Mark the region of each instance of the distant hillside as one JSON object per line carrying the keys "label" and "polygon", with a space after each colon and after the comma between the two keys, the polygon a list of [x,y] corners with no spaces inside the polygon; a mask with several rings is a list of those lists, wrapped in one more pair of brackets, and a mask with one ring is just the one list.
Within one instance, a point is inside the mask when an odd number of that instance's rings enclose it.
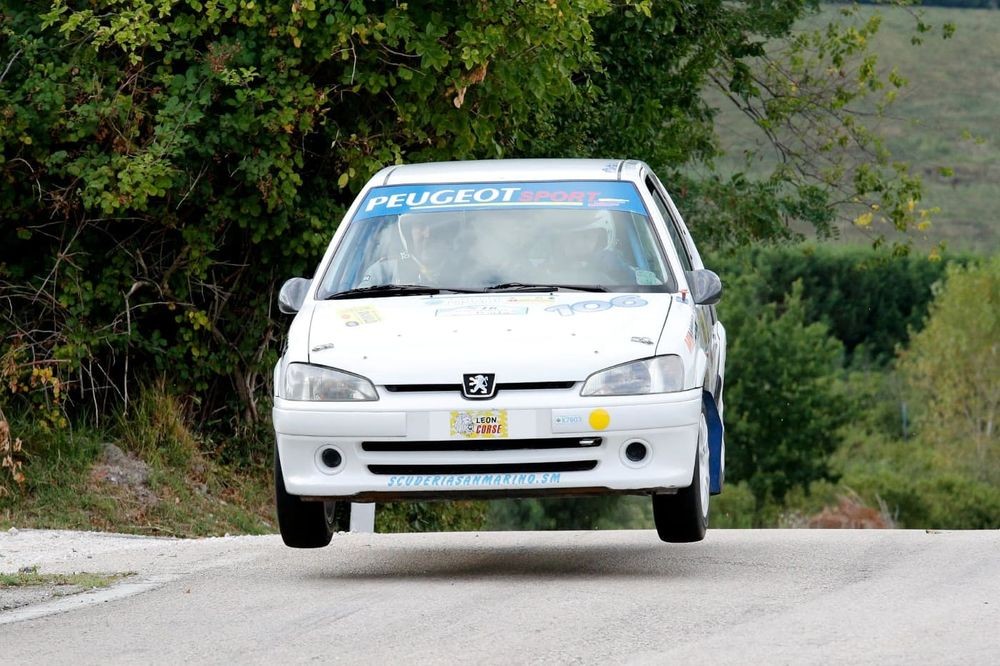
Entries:
{"label": "distant hillside", "polygon": [[[1000,65],[1000,11],[975,9],[923,8],[925,21],[937,27],[949,22],[957,27],[953,38],[942,40],[939,30],[925,35],[921,45],[912,45],[913,19],[904,9],[864,7],[862,13],[882,12],[883,24],[872,50],[879,55],[879,66],[887,70],[894,66],[910,81],[890,113],[894,117],[881,124],[895,158],[909,162],[915,172],[922,174],[925,182],[925,205],[941,208],[929,233],[919,244],[926,247],[944,239],[949,248],[984,253],[1000,252]],[[727,151],[734,155],[760,141],[752,126],[719,96],[720,117],[717,127]],[[836,5],[828,5],[806,25],[824,24],[837,10]],[[853,239],[849,230],[844,237]]]}
{"label": "distant hillside", "polygon": [[[1000,2],[997,0],[925,0],[922,2],[917,2],[916,4],[923,7],[942,7],[968,9],[998,9]],[[859,4],[881,4],[883,0],[857,0]],[[842,4],[848,4],[847,2]]]}

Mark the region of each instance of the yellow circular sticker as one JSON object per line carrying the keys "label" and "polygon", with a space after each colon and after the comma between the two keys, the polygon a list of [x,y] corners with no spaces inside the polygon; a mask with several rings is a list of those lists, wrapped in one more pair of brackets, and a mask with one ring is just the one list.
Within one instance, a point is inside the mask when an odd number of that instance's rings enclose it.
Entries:
{"label": "yellow circular sticker", "polygon": [[589,416],[589,425],[595,430],[604,430],[610,425],[610,415],[605,409],[594,409]]}

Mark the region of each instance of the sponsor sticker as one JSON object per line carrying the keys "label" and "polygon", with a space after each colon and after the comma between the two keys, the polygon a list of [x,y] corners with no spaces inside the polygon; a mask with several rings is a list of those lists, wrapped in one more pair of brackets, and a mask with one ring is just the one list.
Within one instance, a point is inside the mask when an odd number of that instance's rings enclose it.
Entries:
{"label": "sponsor sticker", "polygon": [[549,485],[561,483],[561,473],[557,472],[547,473],[508,473],[486,474],[468,474],[404,475],[389,476],[386,486],[396,488],[489,487],[501,487],[533,485]]}
{"label": "sponsor sticker", "polygon": [[508,298],[506,302],[513,303],[551,303],[556,300],[554,294],[538,294],[536,295],[529,295],[513,296]]}
{"label": "sponsor sticker", "polygon": [[502,306],[506,304],[547,304],[555,302],[555,296],[551,294],[530,294],[507,296],[498,294],[485,296],[467,296],[445,295],[432,296],[423,299],[423,304],[431,306],[447,306],[451,307],[468,306]]}
{"label": "sponsor sticker", "polygon": [[652,271],[641,269],[636,269],[635,272],[637,284],[647,286],[662,285],[663,283],[656,273]]}
{"label": "sponsor sticker", "polygon": [[594,410],[589,414],[588,421],[592,429],[600,431],[605,429],[610,425],[611,419],[609,412],[607,410],[598,408]]}
{"label": "sponsor sticker", "polygon": [[696,322],[694,316],[692,316],[688,330],[684,338],[684,342],[688,349],[693,352],[695,347]]}
{"label": "sponsor sticker", "polygon": [[478,316],[505,315],[526,315],[528,310],[527,307],[520,307],[493,305],[484,305],[474,306],[470,305],[451,308],[445,308],[436,310],[434,314],[438,317],[455,317]]}
{"label": "sponsor sticker", "polygon": [[450,416],[450,435],[463,437],[467,439],[482,438],[507,438],[509,434],[507,410],[467,410],[463,411],[451,411]]}
{"label": "sponsor sticker", "polygon": [[338,314],[344,322],[346,326],[355,327],[364,324],[376,323],[381,321],[379,314],[375,307],[371,306],[361,306],[352,308],[338,310]]}
{"label": "sponsor sticker", "polygon": [[506,209],[517,208],[616,209],[642,214],[646,212],[635,186],[628,182],[612,181],[553,181],[549,182],[524,182],[412,185],[377,187],[369,191],[354,218],[363,219],[381,216],[442,210]]}

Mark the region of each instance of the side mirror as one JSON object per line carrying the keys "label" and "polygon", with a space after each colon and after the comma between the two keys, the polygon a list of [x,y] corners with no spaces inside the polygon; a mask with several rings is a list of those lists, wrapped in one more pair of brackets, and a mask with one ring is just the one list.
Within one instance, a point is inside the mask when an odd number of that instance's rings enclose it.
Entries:
{"label": "side mirror", "polygon": [[704,269],[687,271],[685,273],[691,292],[691,296],[695,304],[700,305],[713,305],[719,302],[721,298],[723,289],[721,280],[717,274],[712,271]]}
{"label": "side mirror", "polygon": [[292,278],[285,282],[281,288],[278,297],[278,308],[281,313],[288,314],[295,314],[300,310],[308,291],[311,286],[312,280],[303,278]]}

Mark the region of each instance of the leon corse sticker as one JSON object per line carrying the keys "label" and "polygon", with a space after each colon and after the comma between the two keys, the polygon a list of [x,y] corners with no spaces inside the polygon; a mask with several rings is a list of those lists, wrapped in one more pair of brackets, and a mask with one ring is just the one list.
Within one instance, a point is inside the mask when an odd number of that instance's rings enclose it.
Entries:
{"label": "leon corse sticker", "polygon": [[450,435],[469,439],[476,438],[508,438],[508,416],[506,410],[467,410],[465,411],[451,411],[450,416]]}

